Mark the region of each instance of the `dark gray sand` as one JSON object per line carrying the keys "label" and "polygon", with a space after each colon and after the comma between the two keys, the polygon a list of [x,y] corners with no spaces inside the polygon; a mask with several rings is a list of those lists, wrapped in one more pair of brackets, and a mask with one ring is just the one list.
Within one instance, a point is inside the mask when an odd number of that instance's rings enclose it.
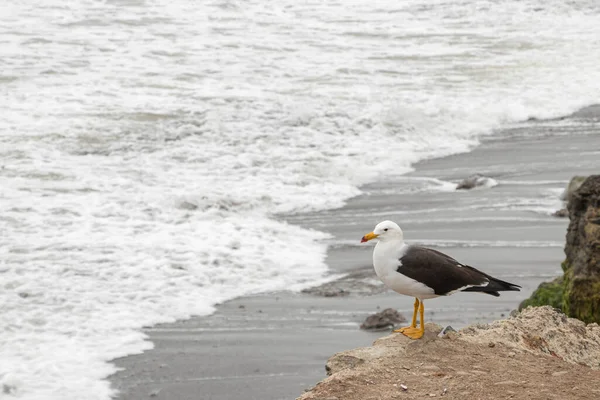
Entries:
{"label": "dark gray sand", "polygon": [[[413,173],[363,187],[364,193],[339,210],[286,217],[288,222],[332,233],[331,246],[327,260],[332,272],[351,272],[351,277],[321,289],[328,293],[344,292],[345,296],[329,297],[307,293],[273,293],[237,299],[220,305],[213,315],[155,327],[146,330],[156,348],[139,355],[126,357],[115,361],[123,370],[110,378],[114,388],[120,391],[119,399],[211,399],[292,399],[325,376],[324,363],[334,352],[371,344],[373,340],[390,332],[362,332],[358,327],[368,314],[393,306],[410,318],[413,299],[383,290],[371,269],[371,245],[359,245],[360,237],[381,220],[392,219],[401,224],[407,241],[435,246],[460,260],[495,276],[524,286],[521,292],[505,292],[500,298],[467,292],[425,302],[427,321],[459,328],[469,324],[494,320],[505,316],[541,282],[559,274],[567,220],[543,214],[535,207],[560,207],[555,188],[565,186],[570,177],[600,172],[600,125],[593,121],[570,121],[533,122],[488,138],[473,152],[420,163]],[[499,186],[468,191],[424,191],[424,187],[436,182],[423,177],[455,182],[476,172],[492,177],[500,182]]]}

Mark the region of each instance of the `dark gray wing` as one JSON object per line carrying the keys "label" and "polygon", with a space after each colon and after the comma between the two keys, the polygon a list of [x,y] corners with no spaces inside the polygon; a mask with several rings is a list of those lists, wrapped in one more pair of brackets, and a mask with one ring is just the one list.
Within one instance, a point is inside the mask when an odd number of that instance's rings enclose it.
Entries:
{"label": "dark gray wing", "polygon": [[397,272],[420,282],[433,289],[435,294],[444,295],[457,290],[482,292],[499,297],[498,291],[513,290],[518,290],[519,286],[496,279],[474,268],[464,264],[445,254],[435,250],[417,246],[409,246],[404,255],[399,259],[400,263]]}

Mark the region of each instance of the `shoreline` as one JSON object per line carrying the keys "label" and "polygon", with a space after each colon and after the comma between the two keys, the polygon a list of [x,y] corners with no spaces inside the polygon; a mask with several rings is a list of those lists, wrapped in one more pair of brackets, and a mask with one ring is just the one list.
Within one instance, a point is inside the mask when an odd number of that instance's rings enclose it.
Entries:
{"label": "shoreline", "polygon": [[[520,209],[497,210],[485,208],[487,197],[535,194],[556,187],[556,182],[567,182],[573,174],[585,174],[595,163],[580,157],[576,172],[566,167],[568,158],[587,148],[587,137],[553,136],[544,139],[520,137],[519,133],[541,129],[553,122],[537,122],[523,128],[503,130],[500,135],[486,138],[472,152],[419,162],[411,173],[362,187],[363,194],[350,200],[341,209],[285,217],[286,222],[332,233],[337,242],[329,247],[326,261],[332,274],[359,271],[360,279],[351,280],[344,296],[324,297],[306,293],[270,293],[238,298],[219,305],[213,315],[152,327],[146,331],[156,348],[139,355],[129,356],[115,360],[116,365],[124,370],[110,377],[113,387],[121,391],[119,399],[141,399],[150,396],[157,399],[197,398],[199,392],[207,399],[257,398],[266,399],[289,398],[324,377],[324,361],[334,352],[368,344],[387,332],[362,332],[357,327],[367,315],[387,307],[394,307],[410,317],[413,300],[379,289],[370,263],[371,247],[358,245],[359,238],[376,223],[372,214],[376,211],[378,220],[402,218],[400,222],[411,241],[433,240],[433,246],[445,243],[443,251],[503,279],[516,279],[524,289],[492,301],[462,294],[428,303],[427,321],[460,327],[469,323],[486,322],[506,315],[534,290],[539,283],[559,274],[566,221]],[[406,193],[397,190],[415,183],[415,178],[431,178],[455,181],[477,172],[500,179],[500,187],[460,192],[437,192],[433,195],[416,187]],[[571,147],[551,171],[543,167],[550,148],[564,148],[568,142]],[[458,220],[470,215],[472,219],[457,229],[447,214],[448,204],[455,206]],[[534,235],[540,243],[560,243],[558,247],[515,247],[521,241],[526,241]],[[520,276],[519,259],[536,275]],[[461,248],[460,243],[474,243],[483,239],[484,245]],[[374,287],[369,296],[364,296],[365,281]],[[505,246],[489,247],[484,243],[505,241]],[[518,182],[551,182],[531,187]],[[506,151],[514,153],[515,160],[507,162]],[[263,387],[269,387],[269,395],[265,397]],[[338,281],[331,284],[334,289],[340,286]]]}

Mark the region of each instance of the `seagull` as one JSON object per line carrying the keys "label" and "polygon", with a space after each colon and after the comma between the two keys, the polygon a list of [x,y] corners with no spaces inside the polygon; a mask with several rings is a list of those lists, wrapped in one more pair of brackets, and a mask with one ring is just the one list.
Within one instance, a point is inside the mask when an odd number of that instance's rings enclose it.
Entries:
{"label": "seagull", "polygon": [[[387,287],[400,294],[415,297],[412,325],[394,330],[412,339],[420,339],[424,333],[424,300],[452,294],[458,292],[479,292],[499,297],[499,291],[519,291],[521,287],[517,285],[497,279],[470,266],[461,263],[448,255],[432,249],[405,243],[402,230],[397,224],[391,221],[383,221],[377,225],[373,231],[363,236],[361,243],[374,239],[379,240],[373,251],[373,263],[376,274]],[[418,310],[420,314],[420,327],[417,328],[417,314]]]}

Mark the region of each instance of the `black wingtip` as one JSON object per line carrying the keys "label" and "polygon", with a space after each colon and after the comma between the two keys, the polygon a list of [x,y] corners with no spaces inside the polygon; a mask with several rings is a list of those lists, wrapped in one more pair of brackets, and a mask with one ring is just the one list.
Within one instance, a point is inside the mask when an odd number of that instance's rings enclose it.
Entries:
{"label": "black wingtip", "polygon": [[521,286],[504,281],[494,278],[490,280],[490,284],[488,285],[491,290],[498,291],[519,291],[521,290]]}

